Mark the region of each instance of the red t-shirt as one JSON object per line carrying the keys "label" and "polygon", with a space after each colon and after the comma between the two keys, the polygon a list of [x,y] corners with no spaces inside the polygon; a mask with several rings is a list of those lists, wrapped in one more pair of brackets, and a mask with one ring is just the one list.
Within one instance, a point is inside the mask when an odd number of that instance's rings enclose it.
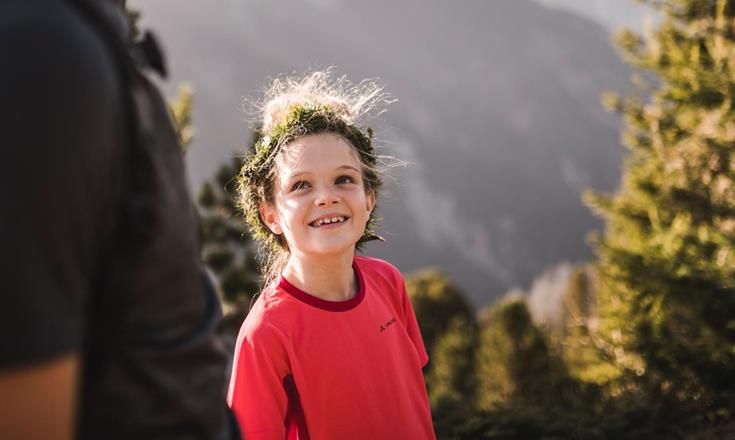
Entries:
{"label": "red t-shirt", "polygon": [[309,439],[318,440],[341,439],[435,439],[422,370],[428,359],[413,309],[407,296],[401,273],[390,264],[373,258],[355,257],[353,265],[360,286],[354,298],[341,302],[325,301],[301,291],[282,278],[263,292],[246,318],[238,338],[227,401],[235,413],[244,436],[247,440],[268,439]]}

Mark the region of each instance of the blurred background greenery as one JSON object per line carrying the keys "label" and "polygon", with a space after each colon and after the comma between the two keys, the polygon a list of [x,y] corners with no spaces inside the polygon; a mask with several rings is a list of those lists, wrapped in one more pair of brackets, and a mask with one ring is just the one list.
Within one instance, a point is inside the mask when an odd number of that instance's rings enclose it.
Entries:
{"label": "blurred background greenery", "polygon": [[[658,11],[659,20],[642,34],[631,31],[620,32],[615,39],[623,60],[635,69],[634,91],[624,96],[604,95],[605,107],[622,115],[625,151],[619,188],[611,194],[585,193],[585,201],[604,221],[605,229],[592,237],[595,256],[556,274],[565,278],[558,300],[560,311],[554,319],[533,313],[532,296],[511,294],[477,311],[461,288],[439,270],[430,268],[405,275],[407,288],[417,314],[430,358],[425,375],[438,438],[450,439],[601,438],[674,438],[707,439],[735,438],[735,109],[735,0],[651,0],[644,3]],[[204,260],[219,280],[226,312],[221,330],[231,343],[259,286],[255,247],[234,204],[234,180],[241,164],[237,157],[221,167],[199,192]],[[191,87],[182,86],[171,110],[185,146],[193,140]]]}

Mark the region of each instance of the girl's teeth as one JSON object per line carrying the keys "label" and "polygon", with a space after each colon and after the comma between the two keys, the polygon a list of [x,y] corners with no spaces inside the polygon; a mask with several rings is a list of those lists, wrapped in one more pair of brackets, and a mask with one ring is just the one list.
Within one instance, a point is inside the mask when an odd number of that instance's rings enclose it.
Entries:
{"label": "girl's teeth", "polygon": [[323,224],[329,224],[343,221],[345,217],[335,217],[333,218],[327,218],[320,220],[318,220],[315,224],[315,226],[319,226]]}

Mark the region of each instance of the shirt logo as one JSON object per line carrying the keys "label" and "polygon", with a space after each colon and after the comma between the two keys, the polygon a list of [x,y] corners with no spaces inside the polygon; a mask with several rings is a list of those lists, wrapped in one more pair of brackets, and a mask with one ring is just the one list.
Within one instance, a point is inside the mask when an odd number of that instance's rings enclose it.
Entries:
{"label": "shirt logo", "polygon": [[396,322],[396,320],[397,319],[393,318],[392,319],[381,325],[380,326],[380,331],[381,333]]}

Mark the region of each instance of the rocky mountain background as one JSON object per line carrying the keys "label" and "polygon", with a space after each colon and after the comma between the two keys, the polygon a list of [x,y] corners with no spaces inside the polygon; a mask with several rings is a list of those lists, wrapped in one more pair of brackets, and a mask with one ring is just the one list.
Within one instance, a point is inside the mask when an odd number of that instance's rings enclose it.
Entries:
{"label": "rocky mountain background", "polygon": [[[163,86],[171,97],[180,80],[194,84],[196,138],[187,155],[193,191],[213,175],[218,165],[243,152],[249,138],[249,114],[242,109],[242,97],[257,98],[269,77],[335,65],[335,72],[356,81],[377,77],[398,100],[374,124],[384,152],[406,161],[409,166],[392,169],[380,205],[385,243],[369,244],[367,254],[389,259],[405,272],[433,265],[448,274],[477,306],[486,305],[512,288],[528,289],[536,275],[560,262],[584,260],[591,252],[584,239],[589,232],[602,227],[579,198],[584,189],[613,190],[618,179],[621,154],[618,118],[603,111],[598,96],[605,90],[625,91],[630,73],[611,46],[609,22],[583,11],[593,2],[553,0],[474,0],[451,2],[435,0],[375,1],[312,0],[308,1],[220,0],[211,3],[188,0],[129,1],[130,5],[143,13],[142,26],[153,28],[165,47],[172,76]],[[609,1],[623,11],[627,2]]]}

